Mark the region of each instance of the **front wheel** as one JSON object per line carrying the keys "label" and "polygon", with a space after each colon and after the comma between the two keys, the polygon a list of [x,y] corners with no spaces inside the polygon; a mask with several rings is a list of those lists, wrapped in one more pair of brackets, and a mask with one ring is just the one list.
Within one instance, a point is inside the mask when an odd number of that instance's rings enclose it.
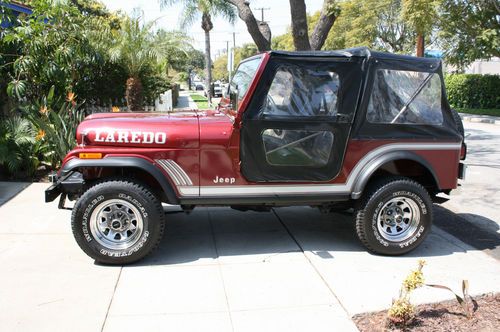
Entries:
{"label": "front wheel", "polygon": [[128,264],[140,260],[157,247],[163,235],[165,216],[160,202],[151,191],[144,185],[124,180],[111,180],[98,183],[85,192],[77,202],[73,210],[72,219],[72,228],[74,236],[78,244],[85,253],[98,262],[109,264]]}
{"label": "front wheel", "polygon": [[431,228],[432,220],[432,201],[426,189],[416,182],[405,178],[392,178],[373,186],[363,198],[355,215],[357,235],[362,243],[371,251],[378,254],[391,255],[399,255],[404,254],[416,248],[425,238]]}

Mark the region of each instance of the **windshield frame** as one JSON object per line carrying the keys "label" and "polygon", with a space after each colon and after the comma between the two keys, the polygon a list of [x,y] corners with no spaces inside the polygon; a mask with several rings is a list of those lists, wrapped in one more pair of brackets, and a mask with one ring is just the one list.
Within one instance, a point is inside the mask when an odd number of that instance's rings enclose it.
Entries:
{"label": "windshield frame", "polygon": [[[266,54],[257,54],[257,55],[247,58],[241,61],[235,71],[228,85],[227,91],[227,95],[230,96],[231,92],[235,90],[231,89],[236,87],[234,83],[234,79],[239,70],[241,66],[249,62],[258,60],[258,64],[255,68],[252,78],[248,82],[247,88],[242,95],[240,92],[238,95],[238,104],[245,99],[248,93],[251,89],[252,84],[263,63],[264,55]],[[241,87],[237,87],[240,91]]]}

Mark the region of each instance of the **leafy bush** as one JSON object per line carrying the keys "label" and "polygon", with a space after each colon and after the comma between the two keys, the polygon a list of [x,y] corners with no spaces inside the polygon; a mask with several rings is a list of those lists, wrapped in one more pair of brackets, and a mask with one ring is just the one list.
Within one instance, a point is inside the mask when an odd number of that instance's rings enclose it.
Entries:
{"label": "leafy bush", "polygon": [[55,5],[53,1],[43,0],[34,0],[30,2],[34,13],[28,17],[20,18],[16,24],[5,30],[0,43],[0,53],[7,53],[3,62],[7,71],[6,76],[9,80],[8,87],[8,95],[16,101],[36,100],[42,97],[53,85],[57,95],[64,95],[69,91],[75,92],[82,98],[90,102],[99,103],[105,103],[117,96],[123,95],[124,87],[115,81],[125,79],[126,73],[123,68],[110,62],[107,54],[95,45],[96,36],[106,33],[120,20],[109,13],[85,15],[79,7],[72,2],[59,2]]}
{"label": "leafy bush", "polygon": [[29,121],[18,116],[14,116],[0,121],[0,164],[9,173],[15,177],[21,178],[33,176],[38,167],[40,162],[37,156],[43,148],[41,143],[37,138],[34,129]]}
{"label": "leafy bush", "polygon": [[460,108],[491,108],[500,109],[500,75],[461,74],[448,74],[445,78],[448,100],[453,107]]}
{"label": "leafy bush", "polygon": [[47,96],[42,98],[39,102],[27,105],[23,109],[27,117],[34,127],[38,132],[38,137],[44,144],[47,150],[44,156],[45,161],[49,162],[54,169],[70,150],[77,144],[75,136],[77,127],[83,119],[84,113],[81,104],[76,103],[76,96],[73,92],[68,93],[65,101],[60,98],[54,98],[54,87],[52,87]]}

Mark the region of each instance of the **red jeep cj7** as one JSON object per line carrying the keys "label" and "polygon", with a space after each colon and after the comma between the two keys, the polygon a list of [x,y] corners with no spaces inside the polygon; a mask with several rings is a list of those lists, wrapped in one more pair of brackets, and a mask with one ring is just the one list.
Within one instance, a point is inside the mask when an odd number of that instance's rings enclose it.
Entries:
{"label": "red jeep cj7", "polygon": [[52,201],[61,195],[59,207],[63,209],[66,198],[76,201],[72,215],[72,228],[77,242],[86,253],[99,262],[121,264],[137,261],[152,251],[162,239],[165,217],[161,202],[178,205],[187,212],[198,206],[230,206],[236,209],[265,211],[278,206],[304,205],[317,207],[324,211],[353,209],[357,233],[362,243],[372,252],[390,255],[404,254],[418,246],[429,232],[432,221],[432,204],[440,199],[435,194],[450,192],[464,174],[465,147],[462,122],[447,102],[440,60],[388,54],[360,48],[333,52],[269,52],[246,59],[239,65],[227,92],[229,98],[223,99],[217,109],[166,113],[111,113],[90,115],[79,125],[76,136],[79,145],[66,156],[53,184],[46,192],[46,202]]}

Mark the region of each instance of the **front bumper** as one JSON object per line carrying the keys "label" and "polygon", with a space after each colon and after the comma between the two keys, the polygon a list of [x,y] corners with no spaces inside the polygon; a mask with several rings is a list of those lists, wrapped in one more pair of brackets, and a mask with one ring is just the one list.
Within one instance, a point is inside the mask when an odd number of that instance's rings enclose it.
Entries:
{"label": "front bumper", "polygon": [[45,190],[45,201],[46,203],[54,201],[62,192],[61,190],[61,186],[60,182],[54,182],[49,188]]}
{"label": "front bumper", "polygon": [[72,171],[61,177],[53,176],[52,177],[53,184],[45,191],[45,202],[51,202],[55,200],[59,196],[62,194],[75,194],[81,192],[85,183],[85,182],[81,173],[74,171]]}

